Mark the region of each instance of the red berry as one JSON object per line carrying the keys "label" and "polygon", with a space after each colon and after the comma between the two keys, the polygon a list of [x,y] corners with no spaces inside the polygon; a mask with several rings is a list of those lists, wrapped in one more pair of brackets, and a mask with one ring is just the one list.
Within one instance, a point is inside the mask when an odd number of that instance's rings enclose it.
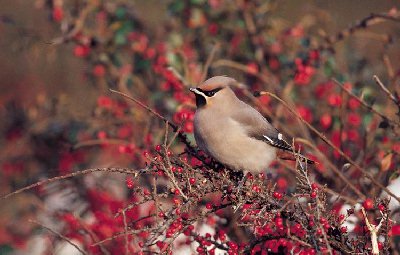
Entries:
{"label": "red berry", "polygon": [[156,145],[155,150],[159,152],[160,150],[161,152],[161,145]]}
{"label": "red berry", "polygon": [[190,184],[193,185],[197,182],[196,181],[195,178],[190,178],[189,181]]}
{"label": "red berry", "polygon": [[173,198],[173,201],[175,205],[180,205],[181,201],[177,198]]}
{"label": "red berry", "polygon": [[261,190],[259,186],[255,184],[253,184],[252,189],[254,192],[259,192]]}
{"label": "red berry", "polygon": [[283,219],[280,217],[276,217],[275,219],[275,223],[277,227],[279,227],[283,226]]}
{"label": "red berry", "polygon": [[193,122],[189,121],[186,121],[183,128],[183,131],[187,133],[192,133],[194,129],[194,127]]}
{"label": "red berry", "polygon": [[286,178],[282,177],[281,177],[277,179],[276,184],[278,188],[282,190],[287,188],[288,184],[288,182]]}
{"label": "red berry", "polygon": [[77,57],[84,57],[88,56],[90,52],[90,48],[86,46],[82,45],[76,45],[74,49],[74,55]]}
{"label": "red berry", "polygon": [[351,112],[351,113],[348,114],[347,119],[348,123],[353,126],[356,127],[358,127],[361,123],[362,120],[361,119],[360,115],[356,113]]}
{"label": "red berry", "polygon": [[353,86],[352,85],[350,82],[345,82],[343,85],[344,88],[350,91],[351,91]]}
{"label": "red berry", "polygon": [[99,107],[110,108],[111,108],[113,104],[113,100],[110,98],[106,96],[101,96],[100,97],[99,96],[97,100],[97,104]]}
{"label": "red berry", "polygon": [[132,177],[127,177],[126,180],[126,184],[129,189],[132,189],[134,186],[134,181]]}
{"label": "red berry", "polygon": [[317,192],[316,191],[312,191],[310,195],[311,198],[316,198],[317,196]]}
{"label": "red berry", "polygon": [[162,241],[157,241],[156,244],[157,246],[160,250],[163,249],[164,245],[164,242]]}
{"label": "red berry", "polygon": [[104,65],[100,64],[98,64],[94,66],[92,72],[94,76],[99,77],[103,77],[105,74],[105,70],[106,72]]}
{"label": "red berry", "polygon": [[106,139],[107,137],[107,133],[104,131],[99,131],[97,135],[98,139]]}
{"label": "red berry", "polygon": [[331,94],[330,96],[329,94],[328,101],[329,105],[334,106],[332,107],[337,107],[341,106],[342,102],[342,99],[340,95],[338,94]]}
{"label": "red berry", "polygon": [[312,183],[311,186],[312,189],[314,190],[318,189],[318,184],[316,183]]}
{"label": "red berry", "polygon": [[208,32],[212,35],[216,35],[218,31],[218,25],[215,23],[211,23],[208,27]]}
{"label": "red berry", "polygon": [[227,243],[230,249],[237,250],[238,249],[238,245],[234,242],[230,241]]}
{"label": "red berry", "polygon": [[247,72],[251,74],[253,74],[253,75],[258,73],[258,67],[256,63],[252,62],[252,63],[247,64]]}
{"label": "red berry", "polygon": [[379,204],[378,206],[379,210],[383,212],[383,210],[384,212],[386,208],[383,204]]}
{"label": "red berry", "polygon": [[296,109],[298,114],[306,121],[308,122],[312,122],[313,116],[311,110],[307,107],[302,105],[298,105]]}
{"label": "red berry", "polygon": [[64,12],[62,8],[60,7],[55,7],[53,10],[52,15],[53,19],[57,22],[60,22],[62,20],[64,16]]}
{"label": "red berry", "polygon": [[340,228],[340,231],[343,233],[347,233],[347,228],[348,227],[344,226]]}
{"label": "red berry", "polygon": [[363,207],[367,210],[369,210],[373,209],[374,205],[374,203],[372,199],[371,198],[367,198],[363,203]]}
{"label": "red berry", "polygon": [[211,203],[207,203],[206,206],[207,209],[210,210],[213,208],[213,207]]}
{"label": "red berry", "polygon": [[197,247],[196,251],[199,253],[203,253],[204,251],[204,249],[203,248],[199,246],[200,247]]}
{"label": "red berry", "polygon": [[273,197],[276,199],[281,199],[282,198],[282,194],[278,192],[275,191],[273,194]]}
{"label": "red berry", "polygon": [[332,122],[332,115],[328,113],[324,113],[320,118],[320,124],[324,129],[328,129],[331,126]]}
{"label": "red berry", "polygon": [[191,235],[191,231],[188,227],[187,229],[185,229],[183,233],[184,233],[185,236],[190,236]]}
{"label": "red berry", "polygon": [[148,196],[149,195],[152,193],[146,188],[143,190],[144,195]]}
{"label": "red berry", "polygon": [[353,110],[357,109],[360,105],[361,104],[358,100],[354,98],[350,98],[348,102],[348,105],[351,110]]}

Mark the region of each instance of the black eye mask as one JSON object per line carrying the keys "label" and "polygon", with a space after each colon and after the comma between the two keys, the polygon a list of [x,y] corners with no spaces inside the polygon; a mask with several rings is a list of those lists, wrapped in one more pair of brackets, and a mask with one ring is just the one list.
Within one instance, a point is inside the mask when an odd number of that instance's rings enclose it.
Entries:
{"label": "black eye mask", "polygon": [[[203,95],[195,93],[196,100],[196,104],[197,108],[198,108],[202,107],[206,105],[206,99]],[[215,95],[216,93],[222,89],[222,87],[221,87],[214,89],[210,91],[206,91],[199,88],[195,88],[200,92],[201,92],[207,97],[211,97]]]}
{"label": "black eye mask", "polygon": [[223,88],[222,87],[218,87],[218,88],[208,91],[205,91],[199,88],[195,88],[199,91],[203,93],[208,97],[212,97],[213,96],[219,91]]}

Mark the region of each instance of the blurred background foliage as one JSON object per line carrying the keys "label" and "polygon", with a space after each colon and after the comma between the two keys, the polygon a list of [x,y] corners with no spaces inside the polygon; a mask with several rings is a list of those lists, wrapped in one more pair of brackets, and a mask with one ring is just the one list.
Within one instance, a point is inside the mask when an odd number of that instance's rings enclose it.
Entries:
{"label": "blurred background foliage", "polygon": [[[336,78],[370,103],[377,102],[376,107],[387,116],[396,118],[396,107],[387,105],[387,99],[371,78],[376,73],[391,89],[399,91],[400,62],[399,23],[388,21],[369,26],[332,44],[326,40],[373,13],[392,13],[398,15],[399,1],[221,1],[217,0],[165,1],[95,1],[0,0],[0,84],[1,144],[0,163],[2,167],[0,191],[4,194],[39,180],[90,167],[125,166],[137,167],[145,164],[141,153],[163,141],[163,125],[151,118],[145,110],[129,106],[122,98],[117,99],[108,92],[109,87],[129,91],[183,127],[192,140],[193,99],[186,89],[186,85],[200,83],[203,68],[214,47],[218,45],[208,75],[225,74],[235,77],[251,91],[265,89],[278,94],[292,103],[302,117],[316,126],[353,158],[361,157],[363,166],[372,168],[373,174],[382,166],[382,160],[394,151],[394,156],[385,172],[377,176],[387,185],[398,176],[397,164],[400,148],[397,130],[376,131],[371,137],[374,141],[368,149],[367,133],[376,129],[380,122],[369,113],[362,112],[354,102],[346,109],[355,113],[349,116],[340,110],[344,95],[330,79]],[[0,244],[6,250],[29,250],[26,245],[34,226],[26,225],[26,220],[35,217],[38,212],[49,211],[66,210],[65,205],[59,204],[49,195],[68,187],[69,191],[87,199],[87,190],[103,188],[119,200],[123,200],[129,191],[118,185],[125,177],[106,176],[73,180],[59,186],[36,190],[39,196],[27,193],[11,200],[1,206],[0,223],[7,228],[0,230]],[[284,124],[299,124],[268,98],[252,99],[246,91],[239,93],[264,111],[277,127],[283,128]],[[300,136],[312,140],[340,168],[345,161],[326,147],[303,128],[296,129],[290,126],[283,131],[290,136]],[[274,166],[281,175],[272,174],[282,192],[293,192],[294,177],[283,168]],[[316,178],[339,192],[343,186],[321,164]],[[258,6],[255,17],[256,29],[252,32],[244,13],[238,11],[241,6]],[[87,10],[82,30],[70,36],[74,29],[71,25],[83,14]],[[379,196],[380,189],[372,189],[370,184],[358,183],[362,191],[375,197]],[[169,65],[182,75],[188,84],[183,84],[168,69]],[[341,131],[343,125],[350,127],[345,139]],[[176,144],[175,152],[182,152],[182,145]],[[80,185],[85,185],[86,191],[79,190]],[[354,173],[353,178],[360,177],[359,173]]]}

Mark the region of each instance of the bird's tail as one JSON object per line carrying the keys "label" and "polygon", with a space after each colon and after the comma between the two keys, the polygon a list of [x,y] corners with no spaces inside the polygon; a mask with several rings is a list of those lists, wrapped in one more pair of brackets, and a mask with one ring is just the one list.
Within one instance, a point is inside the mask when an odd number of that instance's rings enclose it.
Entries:
{"label": "bird's tail", "polygon": [[300,160],[301,162],[305,162],[308,164],[313,164],[317,163],[315,161],[310,159],[299,153],[297,153],[286,151],[279,151],[277,157],[283,160],[289,160],[293,161]]}

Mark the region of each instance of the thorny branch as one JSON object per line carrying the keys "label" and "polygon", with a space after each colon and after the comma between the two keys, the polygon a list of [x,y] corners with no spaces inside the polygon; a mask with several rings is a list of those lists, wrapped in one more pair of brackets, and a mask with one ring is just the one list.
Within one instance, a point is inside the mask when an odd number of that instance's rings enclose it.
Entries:
{"label": "thorny branch", "polygon": [[[344,158],[353,166],[358,170],[362,172],[373,183],[395,199],[400,202],[400,198],[398,197],[386,187],[377,181],[371,174],[367,172],[362,168],[339,148],[335,145],[327,138],[314,127],[306,121],[295,111],[280,98],[276,95],[272,93],[263,91],[261,92],[256,92],[255,94],[256,96],[263,95],[269,95],[276,99],[280,102],[292,113],[298,118],[312,131],[326,143],[336,151]],[[350,186],[360,197],[364,196],[361,191],[358,190],[342,173],[338,173],[338,176]]]}

